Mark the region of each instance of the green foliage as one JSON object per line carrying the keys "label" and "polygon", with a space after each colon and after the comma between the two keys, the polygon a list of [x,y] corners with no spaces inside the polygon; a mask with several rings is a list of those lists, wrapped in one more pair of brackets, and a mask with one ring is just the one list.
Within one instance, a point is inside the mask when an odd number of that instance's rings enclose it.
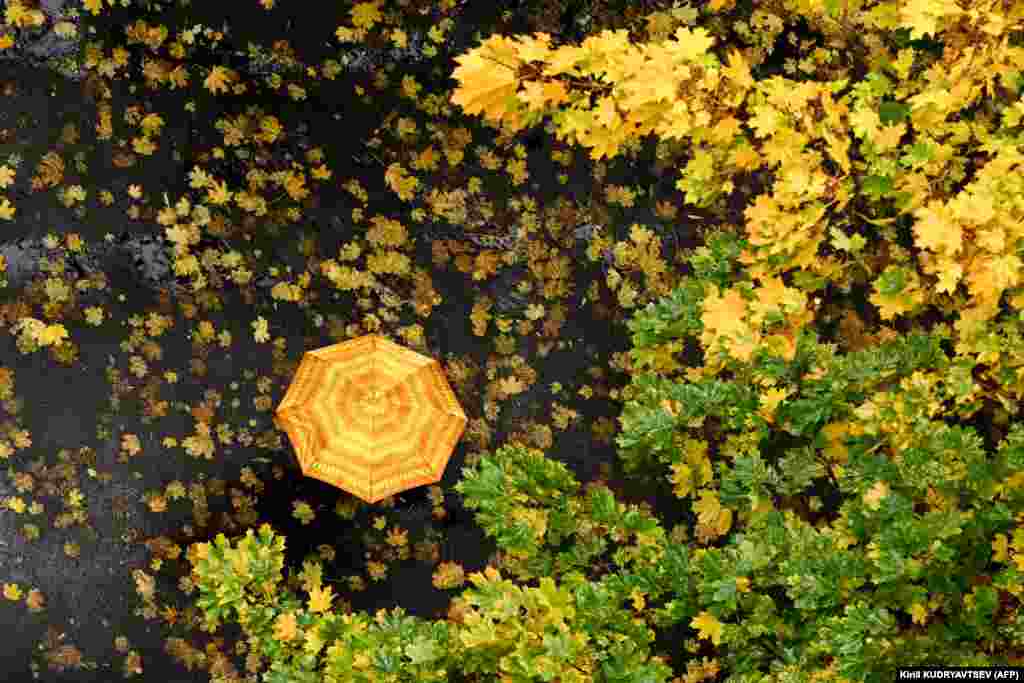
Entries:
{"label": "green foliage", "polygon": [[[506,447],[467,470],[460,487],[487,533],[496,537],[501,551],[530,562],[513,563],[513,572],[524,578],[539,578],[539,586],[522,586],[493,569],[470,575],[470,587],[454,600],[458,622],[431,622],[404,615],[400,609],[371,618],[361,614],[313,613],[281,583],[284,540],[264,524],[256,537],[251,530],[235,545],[220,534],[213,544],[194,544],[189,552],[201,597],[197,600],[211,629],[225,619],[240,623],[252,647],[273,662],[266,681],[311,680],[318,674],[331,681],[369,682],[385,675],[396,681],[445,680],[449,671],[486,676],[504,675],[513,681],[615,681],[625,683],[657,683],[671,680],[671,669],[650,654],[655,631],[623,605],[628,600],[656,599],[674,590],[676,602],[668,608],[675,620],[688,616],[690,585],[685,577],[686,549],[666,546],[665,533],[651,516],[616,502],[607,489],[595,488],[580,496],[578,483],[563,466],[528,448]],[[609,544],[597,534],[620,542],[614,561],[620,571],[593,581],[584,575]],[[306,573],[308,591],[319,590],[319,573]],[[573,541],[568,551],[555,552],[570,536]],[[281,627],[294,615],[297,629]]]}

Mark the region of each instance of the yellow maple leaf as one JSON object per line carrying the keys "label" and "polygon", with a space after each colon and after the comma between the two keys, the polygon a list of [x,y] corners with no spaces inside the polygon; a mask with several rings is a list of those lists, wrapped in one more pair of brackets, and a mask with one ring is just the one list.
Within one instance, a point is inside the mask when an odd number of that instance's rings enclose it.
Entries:
{"label": "yellow maple leaf", "polygon": [[774,415],[779,405],[787,396],[791,392],[787,388],[773,388],[763,392],[760,396],[760,400],[761,406],[758,412],[763,417],[770,423],[774,422]]}
{"label": "yellow maple leaf", "polygon": [[722,74],[737,84],[744,90],[746,90],[754,86],[755,82],[752,77],[749,64],[743,55],[739,50],[733,49],[728,55],[728,65],[721,69]]}
{"label": "yellow maple leaf", "polygon": [[531,36],[520,36],[518,39],[518,57],[525,62],[538,61],[543,62],[551,52],[551,35],[546,33],[536,33]]}
{"label": "yellow maple leaf", "polygon": [[7,220],[12,220],[15,214],[16,209],[7,198],[3,198],[0,202],[0,218]]}
{"label": "yellow maple leaf", "polygon": [[230,84],[237,79],[237,74],[231,69],[219,65],[215,65],[211,70],[204,81],[204,86],[212,93],[216,94],[219,92],[228,92]]}
{"label": "yellow maple leaf", "polygon": [[724,625],[712,614],[705,610],[691,620],[690,626],[698,630],[699,637],[703,639],[710,639],[714,645],[720,644]]}
{"label": "yellow maple leaf", "polygon": [[739,290],[732,288],[720,296],[717,291],[711,293],[704,299],[702,321],[705,327],[706,344],[712,344],[715,338],[722,336],[732,337],[743,333],[748,330],[746,310],[746,302]]}
{"label": "yellow maple leaf", "polygon": [[189,174],[190,182],[190,187],[195,188],[201,188],[209,185],[212,181],[211,176],[198,166],[195,166]]}
{"label": "yellow maple leaf", "polygon": [[993,561],[998,562],[1005,563],[1009,557],[1008,552],[1008,539],[1006,535],[1001,533],[996,535],[991,544],[993,551]]}
{"label": "yellow maple leaf", "polygon": [[910,37],[914,40],[922,39],[926,34],[936,35],[939,21],[943,16],[942,8],[944,3],[933,0],[909,0],[900,6],[900,27],[910,27]]}
{"label": "yellow maple leaf", "polygon": [[419,180],[414,176],[409,175],[401,165],[396,162],[389,165],[385,173],[385,180],[387,185],[404,201],[409,201],[414,197],[414,193],[419,184]]}
{"label": "yellow maple leaf", "polygon": [[500,392],[506,395],[512,395],[520,393],[525,390],[525,385],[517,377],[511,376],[509,377],[504,377],[498,381],[498,388]]}
{"label": "yellow maple leaf", "polygon": [[227,203],[232,198],[232,193],[227,190],[226,181],[211,181],[210,186],[208,190],[207,199],[211,202],[218,205]]}
{"label": "yellow maple leaf", "polygon": [[36,336],[36,340],[41,346],[58,345],[69,336],[65,327],[60,324],[54,324],[48,325],[41,329]]}
{"label": "yellow maple leaf", "polygon": [[165,122],[163,118],[157,113],[149,112],[140,122],[140,126],[146,135],[158,134]]}
{"label": "yellow maple leaf", "polygon": [[685,27],[678,27],[673,35],[677,42],[669,42],[669,51],[674,55],[690,60],[695,60],[705,54],[715,43],[715,38],[710,35],[707,29],[703,28],[690,29]]}
{"label": "yellow maple leaf", "polygon": [[358,3],[351,8],[350,13],[353,25],[357,28],[365,30],[373,26],[373,24],[381,20],[382,16],[380,12],[380,1],[376,2],[364,2]]}
{"label": "yellow maple leaf", "polygon": [[926,607],[920,603],[914,603],[909,611],[912,616],[912,621],[917,624],[924,624],[927,620],[928,612]]}
{"label": "yellow maple leaf", "polygon": [[690,495],[693,491],[693,484],[692,469],[688,465],[681,463],[674,463],[671,467],[673,473],[670,478],[671,482],[675,485],[673,490],[676,496],[681,499]]}
{"label": "yellow maple leaf", "polygon": [[318,588],[310,591],[309,606],[310,611],[323,613],[330,609],[331,604],[333,597],[331,585],[326,587]]}
{"label": "yellow maple leaf", "polygon": [[932,200],[925,206],[916,209],[913,213],[915,220],[913,227],[917,246],[937,252],[952,255],[956,254],[962,246],[963,234],[962,228],[955,219],[950,219],[948,208],[945,203],[939,200]]}
{"label": "yellow maple leaf", "polygon": [[509,99],[515,96],[519,83],[516,73],[522,61],[518,58],[519,42],[496,34],[477,48],[455,59],[459,65],[451,75],[459,84],[451,96],[451,102],[463,108],[469,114],[481,114],[488,119],[498,121],[508,118],[514,122],[517,118],[516,113],[509,109]]}
{"label": "yellow maple leaf", "polygon": [[289,641],[296,638],[298,634],[298,627],[295,615],[291,613],[286,613],[278,616],[274,623],[274,635],[278,640]]}

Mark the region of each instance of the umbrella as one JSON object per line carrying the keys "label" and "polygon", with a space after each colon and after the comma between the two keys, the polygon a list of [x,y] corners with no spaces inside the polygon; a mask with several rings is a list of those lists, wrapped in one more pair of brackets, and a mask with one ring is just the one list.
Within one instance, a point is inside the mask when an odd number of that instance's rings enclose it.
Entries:
{"label": "umbrella", "polygon": [[304,474],[337,486],[371,503],[405,490],[439,481],[453,449],[468,421],[445,377],[438,361],[399,345],[379,335],[371,334],[304,353],[293,380],[276,412],[275,420],[288,434]]}

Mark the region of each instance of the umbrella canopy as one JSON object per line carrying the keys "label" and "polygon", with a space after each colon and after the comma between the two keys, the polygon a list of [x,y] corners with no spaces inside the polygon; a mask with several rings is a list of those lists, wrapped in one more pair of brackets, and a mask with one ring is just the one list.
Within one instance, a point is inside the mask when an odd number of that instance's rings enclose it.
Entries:
{"label": "umbrella canopy", "polygon": [[304,353],[292,383],[276,412],[276,421],[288,434],[304,474],[339,487],[371,503],[405,490],[439,481],[453,449],[468,421],[445,377],[438,361],[399,345],[379,335],[368,335]]}

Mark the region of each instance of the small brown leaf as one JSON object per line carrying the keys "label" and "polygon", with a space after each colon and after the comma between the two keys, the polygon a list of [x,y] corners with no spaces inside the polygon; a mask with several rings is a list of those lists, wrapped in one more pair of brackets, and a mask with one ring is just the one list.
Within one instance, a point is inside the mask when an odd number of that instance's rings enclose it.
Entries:
{"label": "small brown leaf", "polygon": [[64,672],[67,668],[80,668],[82,661],[82,654],[79,649],[73,645],[68,644],[59,646],[47,653],[47,658],[50,668],[60,673]]}
{"label": "small brown leaf", "polygon": [[25,600],[26,604],[30,611],[35,612],[39,612],[44,608],[45,600],[44,594],[37,589],[33,588],[29,592]]}
{"label": "small brown leaf", "polygon": [[113,154],[112,159],[113,165],[118,168],[126,168],[134,166],[137,158],[135,153],[119,151]]}

